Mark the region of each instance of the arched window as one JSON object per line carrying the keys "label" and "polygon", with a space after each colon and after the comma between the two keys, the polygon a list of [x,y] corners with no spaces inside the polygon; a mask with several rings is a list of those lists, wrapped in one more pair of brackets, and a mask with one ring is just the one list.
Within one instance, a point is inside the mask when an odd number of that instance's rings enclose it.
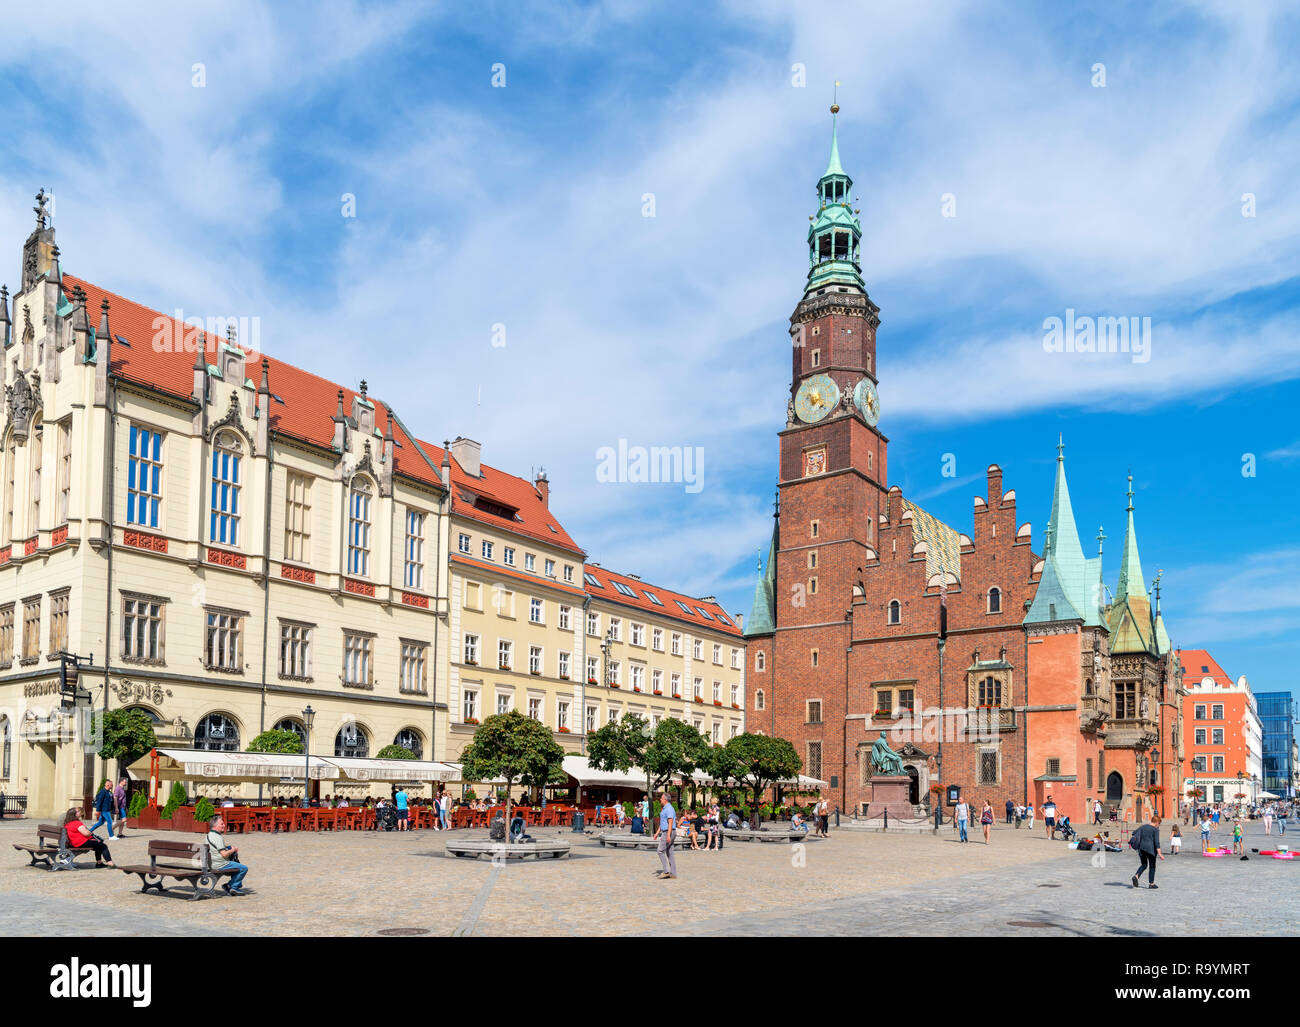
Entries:
{"label": "arched window", "polygon": [[422,759],[423,745],[421,735],[413,729],[408,728],[401,731],[395,736],[393,744],[400,746],[408,750],[418,759]]}
{"label": "arched window", "polygon": [[35,535],[40,527],[41,482],[43,458],[43,422],[38,418],[34,420],[28,443],[30,453],[28,482],[29,496],[28,522],[27,531],[29,535]]}
{"label": "arched window", "polygon": [[765,695],[764,690],[758,689],[755,693],[755,707],[757,710],[761,710],[765,709]]}
{"label": "arched window", "polygon": [[991,587],[988,593],[988,613],[999,613],[1001,609],[1001,593],[1000,589],[996,587]]}
{"label": "arched window", "polygon": [[334,754],[340,757],[367,757],[369,753],[369,744],[367,734],[363,728],[354,724],[347,724],[336,734]]}
{"label": "arched window", "polygon": [[233,718],[221,713],[212,713],[200,720],[194,732],[194,748],[211,751],[238,751],[240,747],[239,729]]}
{"label": "arched window", "polygon": [[283,718],[274,725],[274,730],[292,732],[297,735],[302,742],[305,748],[307,740],[305,728],[301,722],[294,718]]}
{"label": "arched window", "polygon": [[372,486],[367,478],[359,476],[353,479],[349,497],[348,528],[348,573],[361,576],[368,576],[368,566],[370,551],[370,537]]}
{"label": "arched window", "polygon": [[210,541],[237,547],[240,542],[240,500],[242,447],[236,434],[232,432],[221,432],[214,441],[212,453],[211,477],[210,524]]}
{"label": "arched window", "polygon": [[889,603],[888,612],[888,624],[899,624],[901,621],[901,603],[897,600],[893,600]]}
{"label": "arched window", "polygon": [[765,652],[760,650],[755,653],[755,670],[760,672],[765,670]]}

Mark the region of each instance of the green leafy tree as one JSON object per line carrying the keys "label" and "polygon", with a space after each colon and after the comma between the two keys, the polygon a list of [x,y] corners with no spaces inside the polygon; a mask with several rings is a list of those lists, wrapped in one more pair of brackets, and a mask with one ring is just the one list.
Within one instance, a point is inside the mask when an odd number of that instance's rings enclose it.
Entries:
{"label": "green leafy tree", "polygon": [[93,729],[101,732],[102,743],[98,755],[106,761],[114,759],[126,764],[132,763],[146,754],[158,744],[152,722],[142,710],[118,708],[94,713]]}
{"label": "green leafy tree", "polygon": [[652,779],[652,792],[676,776],[690,779],[695,770],[704,767],[709,758],[710,744],[697,728],[690,724],[672,717],[665,717],[654,731],[643,755],[644,765],[648,778]]}
{"label": "green leafy tree", "polygon": [[462,775],[466,780],[485,781],[500,777],[506,781],[506,823],[508,832],[511,819],[510,786],[526,777],[533,780],[547,780],[551,767],[562,763],[564,751],[554,740],[550,730],[542,723],[513,710],[507,713],[488,716],[461,755]]}
{"label": "green leafy tree", "polygon": [[145,806],[148,798],[146,792],[142,790],[132,794],[128,802],[128,816],[134,818],[138,817]]}
{"label": "green leafy tree", "polygon": [[764,735],[745,733],[730,739],[725,746],[734,755],[736,770],[736,779],[745,786],[752,788],[754,799],[754,817],[750,826],[757,829],[763,790],[781,780],[795,778],[803,765],[789,740]]}
{"label": "green leafy tree", "polygon": [[213,803],[205,797],[199,799],[195,807],[195,822],[210,822],[215,815],[215,808]]}
{"label": "green leafy tree", "polygon": [[270,729],[262,732],[253,738],[249,744],[247,751],[258,753],[289,754],[303,754],[304,748],[302,736],[291,730]]}
{"label": "green leafy tree", "polygon": [[[594,769],[612,773],[629,773],[634,766],[644,768],[645,754],[652,738],[648,722],[638,714],[626,714],[618,720],[609,722],[587,736],[587,763]],[[647,794],[653,792],[653,782],[647,772]]]}
{"label": "green leafy tree", "polygon": [[174,815],[177,809],[187,801],[187,792],[184,786],[180,781],[176,781],[173,785],[169,798],[162,811],[162,819],[170,820]]}
{"label": "green leafy tree", "polygon": [[384,759],[415,760],[416,758],[415,754],[403,746],[395,744],[391,744],[384,747],[376,754],[377,758]]}

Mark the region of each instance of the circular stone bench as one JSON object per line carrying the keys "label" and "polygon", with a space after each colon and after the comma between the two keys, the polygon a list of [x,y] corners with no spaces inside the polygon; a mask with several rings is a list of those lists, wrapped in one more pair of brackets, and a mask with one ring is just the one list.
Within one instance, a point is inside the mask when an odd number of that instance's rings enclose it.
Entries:
{"label": "circular stone bench", "polygon": [[744,841],[797,843],[809,841],[821,840],[820,836],[810,832],[783,830],[775,830],[764,828],[756,831],[745,828],[725,828],[724,833],[727,840]]}
{"label": "circular stone bench", "polygon": [[487,839],[465,839],[448,841],[445,846],[446,855],[455,857],[521,860],[568,857],[570,851],[570,843],[560,840],[542,840],[509,844]]}
{"label": "circular stone bench", "polygon": [[[658,840],[647,834],[613,834],[607,833],[595,836],[602,846],[613,848],[622,848],[648,850],[658,850]],[[675,848],[689,848],[690,840],[688,832],[675,832],[673,843]],[[707,837],[701,836],[699,841],[707,843]],[[700,844],[700,848],[705,848],[704,844]]]}

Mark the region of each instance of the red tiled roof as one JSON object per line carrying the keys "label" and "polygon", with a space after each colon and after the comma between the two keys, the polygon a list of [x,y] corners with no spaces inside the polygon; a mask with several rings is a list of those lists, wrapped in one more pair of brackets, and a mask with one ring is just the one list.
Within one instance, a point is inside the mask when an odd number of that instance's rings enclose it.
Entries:
{"label": "red tiled roof", "polygon": [[1183,666],[1184,676],[1184,686],[1198,685],[1205,676],[1213,677],[1218,684],[1230,686],[1235,683],[1206,650],[1196,649],[1177,650],[1177,655]]}
{"label": "red tiled roof", "polygon": [[[740,637],[741,632],[733,620],[717,602],[708,602],[624,575],[613,573],[595,564],[586,564],[583,571],[595,577],[602,587],[594,587],[584,577],[584,587],[589,595],[718,632]],[[634,597],[626,595],[613,586],[616,581],[636,593]],[[663,605],[658,605],[646,598],[646,591],[655,594]],[[691,613],[687,614],[677,604],[679,600],[690,607]],[[714,619],[708,619],[698,614],[701,608]]]}
{"label": "red tiled roof", "polygon": [[[125,338],[130,346],[112,345],[112,374],[177,396],[188,397],[192,395],[194,351],[180,346],[159,349],[152,345],[162,318],[173,339],[182,339],[195,328],[72,275],[62,275],[67,295],[78,285],[86,292],[89,324],[98,326],[101,299],[108,298],[111,334]],[[480,478],[469,477],[452,456],[452,512],[571,551],[580,559],[585,554],[549,511],[533,483],[482,464]],[[345,413],[350,415],[357,392],[267,355],[270,391],[284,402],[270,402],[270,429],[325,447],[332,445],[338,391],[342,387]],[[394,418],[392,427],[395,441],[394,470],[425,483],[439,483],[443,448],[411,438]],[[496,504],[517,510],[516,520],[475,508],[471,497],[462,498],[462,491],[480,495]],[[389,421],[386,406],[369,395],[366,400],[375,403],[377,429],[384,434]],[[203,333],[210,364],[226,340]],[[257,385],[261,383],[261,365],[248,363],[245,374]],[[416,450],[417,445],[429,458],[427,462]],[[240,345],[246,354],[253,354],[247,346]]]}

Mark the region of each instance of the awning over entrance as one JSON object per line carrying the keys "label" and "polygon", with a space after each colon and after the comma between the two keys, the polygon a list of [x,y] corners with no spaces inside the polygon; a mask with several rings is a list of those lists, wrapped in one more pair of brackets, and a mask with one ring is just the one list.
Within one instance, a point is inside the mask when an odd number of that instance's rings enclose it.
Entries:
{"label": "awning over entrance", "polygon": [[630,788],[645,791],[647,779],[644,771],[634,766],[629,772],[603,771],[592,768],[585,757],[577,755],[564,756],[562,766],[565,773],[583,787],[610,788]]}
{"label": "awning over entrance", "polygon": [[[157,752],[159,757],[159,777],[164,780],[203,780],[227,782],[237,782],[296,777],[301,779],[307,762],[306,757],[298,755],[159,748]],[[334,780],[340,777],[339,768],[323,758],[312,756],[310,760],[310,775],[313,780]],[[150,757],[146,755],[128,767],[128,773],[134,780],[148,780],[150,776]]]}
{"label": "awning over entrance", "polygon": [[430,761],[350,757],[327,757],[327,761],[336,767],[342,780],[382,782],[451,782],[459,779],[459,768],[445,763]]}

